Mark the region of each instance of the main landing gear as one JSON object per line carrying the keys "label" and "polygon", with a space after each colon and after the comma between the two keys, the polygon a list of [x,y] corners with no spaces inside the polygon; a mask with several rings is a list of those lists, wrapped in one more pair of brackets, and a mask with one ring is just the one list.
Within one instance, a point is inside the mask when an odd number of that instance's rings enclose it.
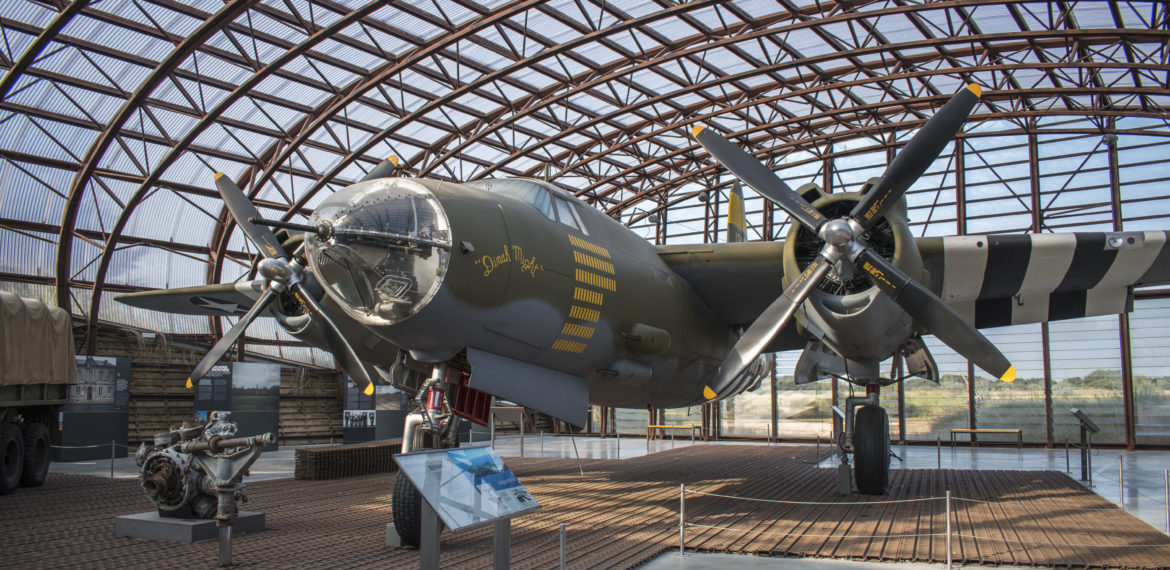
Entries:
{"label": "main landing gear", "polygon": [[866,397],[855,397],[851,396],[846,399],[844,452],[852,451],[854,460],[854,478],[858,492],[866,494],[880,495],[886,492],[889,481],[890,450],[889,421],[887,412],[879,404],[879,385],[875,383],[866,385]]}
{"label": "main landing gear", "polygon": [[[401,452],[407,453],[429,449],[441,449],[459,447],[458,432],[459,418],[453,412],[450,394],[457,387],[446,384],[447,364],[438,364],[433,367],[431,377],[419,388],[412,407],[414,411],[406,417]],[[395,529],[403,545],[416,546],[420,545],[422,499],[420,493],[406,476],[400,473],[396,480],[392,500],[392,513]]]}

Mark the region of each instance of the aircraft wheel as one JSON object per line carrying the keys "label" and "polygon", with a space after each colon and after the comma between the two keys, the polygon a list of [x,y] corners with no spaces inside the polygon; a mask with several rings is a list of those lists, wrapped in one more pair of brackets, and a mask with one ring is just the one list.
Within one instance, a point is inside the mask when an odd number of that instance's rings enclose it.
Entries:
{"label": "aircraft wheel", "polygon": [[422,500],[421,495],[405,474],[399,471],[395,484],[392,501],[392,515],[396,530],[403,544],[416,547],[420,545],[421,523],[421,512]]}
{"label": "aircraft wheel", "polygon": [[885,493],[889,482],[890,444],[888,414],[881,406],[871,405],[862,406],[856,413],[853,438],[854,452],[854,473],[858,491],[865,494],[881,495]]}
{"label": "aircraft wheel", "polygon": [[0,495],[6,495],[11,493],[19,487],[24,467],[24,444],[21,429],[14,423],[2,423],[0,427]]}

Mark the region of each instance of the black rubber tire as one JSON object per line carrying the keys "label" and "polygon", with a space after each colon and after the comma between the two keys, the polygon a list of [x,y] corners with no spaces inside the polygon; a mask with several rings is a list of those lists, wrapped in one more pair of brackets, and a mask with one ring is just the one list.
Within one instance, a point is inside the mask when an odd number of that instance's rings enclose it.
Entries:
{"label": "black rubber tire", "polygon": [[396,479],[392,500],[392,514],[395,527],[403,545],[418,547],[420,543],[421,527],[421,512],[422,500],[421,495],[406,475],[399,472]]}
{"label": "black rubber tire", "polygon": [[882,407],[874,405],[865,405],[858,409],[855,417],[853,438],[854,452],[854,475],[859,493],[875,495],[881,495],[886,493],[889,481],[890,447],[888,414]]}
{"label": "black rubber tire", "polygon": [[48,428],[41,422],[25,424],[23,432],[24,456],[24,465],[21,480],[21,485],[27,487],[36,487],[44,484],[49,470],[50,462],[50,440]]}
{"label": "black rubber tire", "polygon": [[16,425],[11,423],[5,423],[0,426],[0,495],[7,495],[19,488],[21,477],[23,473],[24,445],[20,428]]}

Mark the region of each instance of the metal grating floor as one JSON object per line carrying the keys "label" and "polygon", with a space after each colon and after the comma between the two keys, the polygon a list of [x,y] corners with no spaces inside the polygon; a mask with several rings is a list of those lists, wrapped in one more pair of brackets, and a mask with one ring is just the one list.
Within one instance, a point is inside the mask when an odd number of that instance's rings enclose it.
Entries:
{"label": "metal grating floor", "polygon": [[[814,467],[814,447],[780,446],[699,445],[626,460],[583,460],[584,477],[575,459],[505,459],[543,506],[538,512],[513,521],[512,564],[516,568],[555,567],[558,562],[558,525],[567,522],[569,567],[633,567],[678,546],[679,484],[702,493],[792,502],[758,502],[687,493],[687,550],[892,560],[945,561],[945,500],[929,499],[952,491],[954,560],[961,563],[1063,566],[1170,567],[1170,538],[1057,472],[893,470],[888,497],[838,496],[835,492],[835,470]],[[156,568],[169,565],[216,565],[215,541],[194,544],[156,543],[113,537],[113,517],[150,510],[135,481],[53,474],[41,489],[23,489],[0,500],[0,549],[5,567]],[[384,547],[384,528],[389,519],[394,473],[325,481],[276,480],[250,483],[247,509],[266,512],[268,531],[235,538],[232,559],[242,567],[416,567],[418,552]],[[491,529],[479,529],[461,535],[442,534],[442,567],[490,568]]]}

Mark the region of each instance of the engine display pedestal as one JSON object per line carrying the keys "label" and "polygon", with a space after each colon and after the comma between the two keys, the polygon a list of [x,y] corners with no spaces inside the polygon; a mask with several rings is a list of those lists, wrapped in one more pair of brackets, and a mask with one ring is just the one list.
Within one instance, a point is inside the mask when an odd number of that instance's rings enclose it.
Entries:
{"label": "engine display pedestal", "polygon": [[[215,519],[190,519],[162,517],[155,511],[116,517],[114,535],[156,541],[169,541],[190,543],[218,538],[218,532]],[[241,534],[265,530],[265,513],[250,511],[240,511],[232,527],[233,534]]]}

